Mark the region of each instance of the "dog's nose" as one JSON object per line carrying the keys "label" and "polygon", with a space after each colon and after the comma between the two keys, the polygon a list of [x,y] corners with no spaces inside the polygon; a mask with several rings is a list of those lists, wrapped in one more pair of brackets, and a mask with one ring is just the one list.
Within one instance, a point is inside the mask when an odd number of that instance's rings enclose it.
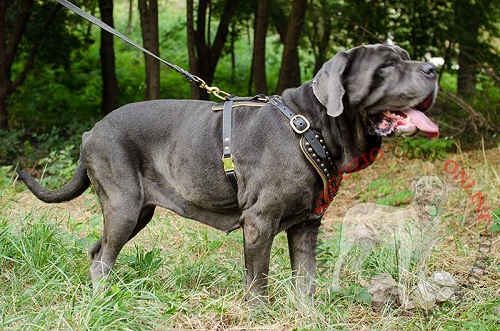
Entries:
{"label": "dog's nose", "polygon": [[426,63],[422,65],[421,70],[424,74],[425,75],[430,78],[435,78],[436,74],[436,67],[434,64],[430,63]]}

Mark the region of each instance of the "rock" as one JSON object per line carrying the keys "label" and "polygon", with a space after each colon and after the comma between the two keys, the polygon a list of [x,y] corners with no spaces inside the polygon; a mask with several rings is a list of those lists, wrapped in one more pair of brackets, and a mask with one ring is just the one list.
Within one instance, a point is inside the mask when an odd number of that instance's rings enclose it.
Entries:
{"label": "rock", "polygon": [[449,272],[443,271],[433,273],[429,279],[429,281],[432,285],[434,289],[434,293],[437,302],[445,302],[453,298],[456,293],[457,293],[458,289],[458,285],[453,276]]}
{"label": "rock", "polygon": [[399,305],[399,295],[398,286],[397,282],[393,279],[391,275],[386,273],[383,273],[373,277],[370,283],[367,288],[367,290],[372,296],[372,307],[376,312],[380,312],[386,307],[394,306]]}
{"label": "rock", "polygon": [[453,299],[458,290],[458,285],[453,277],[450,273],[443,271],[433,273],[428,279],[418,282],[416,287],[413,292],[412,299],[417,307],[427,310],[431,310],[435,307],[436,303],[441,303]]}

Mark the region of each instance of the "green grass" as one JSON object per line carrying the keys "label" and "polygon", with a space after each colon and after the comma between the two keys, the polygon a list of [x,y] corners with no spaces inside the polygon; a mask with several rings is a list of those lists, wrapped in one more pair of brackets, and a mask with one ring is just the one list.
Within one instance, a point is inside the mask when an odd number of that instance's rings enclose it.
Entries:
{"label": "green grass", "polygon": [[[166,212],[159,212],[148,227],[124,248],[112,273],[109,291],[93,293],[88,275],[89,261],[87,249],[100,235],[102,225],[98,201],[91,191],[73,202],[61,205],[45,205],[34,198],[19,185],[14,185],[13,167],[0,167],[0,330],[293,330],[497,330],[500,319],[500,292],[498,232],[494,235],[494,246],[486,261],[489,268],[470,288],[461,287],[461,302],[448,303],[429,314],[422,311],[404,312],[398,309],[390,309],[381,314],[372,312],[369,294],[357,282],[357,275],[346,269],[342,291],[333,291],[331,287],[333,267],[338,252],[339,234],[334,212],[340,212],[359,200],[376,201],[392,195],[406,197],[410,173],[422,174],[437,171],[442,167],[439,163],[398,158],[387,153],[380,161],[345,182],[327,217],[320,237],[318,287],[313,301],[294,293],[291,283],[286,236],[282,233],[276,238],[272,253],[268,303],[260,307],[251,307],[244,302],[244,269],[241,230],[228,235]],[[444,240],[434,250],[429,267],[431,271],[444,270],[452,273],[461,286],[466,284],[469,268],[477,255],[478,234],[482,228],[476,225],[463,191],[456,184],[451,197],[449,211],[445,218]],[[496,188],[499,184],[497,150],[483,151],[451,155],[470,173],[486,196],[491,210],[497,212],[500,201]],[[383,272],[395,273],[396,260],[392,251],[381,249],[372,254],[363,266],[363,278]],[[400,200],[390,198],[388,203],[401,204]],[[48,176],[46,183],[53,182]]]}

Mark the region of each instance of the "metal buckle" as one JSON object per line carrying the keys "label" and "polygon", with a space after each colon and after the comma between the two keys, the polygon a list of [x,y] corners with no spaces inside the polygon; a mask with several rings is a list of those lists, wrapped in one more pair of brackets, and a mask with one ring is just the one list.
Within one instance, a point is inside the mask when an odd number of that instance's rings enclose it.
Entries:
{"label": "metal buckle", "polygon": [[[310,124],[308,120],[302,115],[299,114],[294,116],[290,119],[290,124],[292,128],[296,133],[301,134],[305,132],[310,129]],[[306,124],[306,128],[302,130],[297,127],[294,122],[294,121],[299,118],[302,119]]]}
{"label": "metal buckle", "polygon": [[235,168],[234,165],[232,156],[228,157],[224,157],[222,158],[223,166],[225,172],[234,171]]}

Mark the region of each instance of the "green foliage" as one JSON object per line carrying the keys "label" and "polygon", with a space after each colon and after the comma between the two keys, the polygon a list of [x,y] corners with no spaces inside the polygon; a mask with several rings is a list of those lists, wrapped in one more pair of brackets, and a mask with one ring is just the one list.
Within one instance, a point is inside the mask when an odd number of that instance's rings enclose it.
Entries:
{"label": "green foliage", "polygon": [[490,227],[490,231],[493,233],[497,233],[500,232],[500,208],[497,208],[496,210],[491,213],[492,217],[492,223]]}
{"label": "green foliage", "polygon": [[408,188],[404,188],[404,178],[397,179],[382,177],[370,182],[367,187],[360,189],[360,193],[359,200],[362,202],[372,202],[380,204],[396,206],[406,204],[411,200],[412,194],[411,190]]}
{"label": "green foliage", "polygon": [[360,303],[366,305],[371,305],[372,298],[371,294],[367,291],[367,289],[356,284],[351,285],[346,287],[342,287],[338,292],[338,294],[350,301]]}
{"label": "green foliage", "polygon": [[414,160],[414,158],[432,161],[438,160],[442,160],[446,158],[448,153],[453,152],[455,148],[455,141],[446,139],[435,139],[431,140],[426,138],[410,138],[402,140],[402,146],[397,148],[395,154],[398,156],[404,156]]}
{"label": "green foliage", "polygon": [[[364,43],[384,42],[389,35],[395,42],[409,50],[413,58],[420,59],[428,52],[435,56],[447,57],[448,61],[440,81],[447,90],[456,91],[457,71],[451,67],[456,63],[458,47],[456,41],[457,22],[453,19],[457,1],[419,2],[366,2],[348,3],[341,1],[315,0],[310,3],[300,47],[301,75],[303,81],[311,79],[318,64],[341,50]],[[12,128],[29,132],[46,132],[55,126],[63,129],[69,123],[94,121],[99,117],[102,87],[99,56],[100,31],[63,7],[45,35],[33,68],[28,74],[27,79],[9,99],[10,123]],[[214,84],[226,91],[241,96],[251,94],[250,80],[252,47],[251,29],[255,4],[243,2],[238,7],[234,22],[230,27],[231,32],[215,74]],[[480,15],[480,48],[473,53],[481,64],[477,79],[478,95],[468,102],[477,110],[494,123],[500,122],[500,112],[496,111],[499,93],[498,85],[492,74],[498,64],[497,52],[498,8],[486,2],[474,2],[474,15]],[[180,1],[169,1],[167,7],[159,13],[160,35],[160,52],[162,57],[184,68],[189,68],[186,44],[186,22],[184,4]],[[140,51],[116,39],[115,43],[117,75],[119,84],[119,103],[124,104],[143,100],[144,88],[144,56]],[[274,6],[283,9],[281,15],[276,15],[274,8],[269,28],[266,55],[266,66],[268,85],[271,93],[276,85],[281,63],[282,44],[275,26],[279,20],[285,26],[290,6],[290,1],[275,1]],[[35,2],[33,19],[28,26],[27,35],[13,69],[14,76],[21,71],[29,48],[29,43],[43,26],[46,13],[52,7],[53,3]],[[189,98],[190,83],[168,68],[161,66],[161,98]],[[463,126],[469,115],[445,100],[439,100],[434,113],[444,122],[444,132]],[[115,26],[120,31],[125,31],[129,1],[115,1]],[[213,37],[225,1],[213,1],[211,5],[211,31]],[[132,26],[130,38],[140,43],[141,36],[137,9],[134,5]],[[20,6],[17,0],[8,5],[8,28],[15,24],[13,12]],[[91,13],[96,7],[96,1],[82,1],[75,3]],[[322,39],[320,35],[327,27],[331,31],[328,39]],[[0,150],[0,163],[7,152]],[[422,156],[439,157],[422,151]],[[17,152],[8,151],[10,160]],[[410,146],[411,152],[421,153]],[[24,138],[18,144],[24,145]],[[234,66],[231,58],[234,54]]]}
{"label": "green foliage", "polygon": [[72,153],[74,146],[72,145],[67,145],[64,149],[57,151],[53,151],[49,153],[49,155],[41,159],[37,164],[43,165],[44,169],[44,174],[47,173],[55,176],[50,176],[44,179],[44,185],[48,188],[57,188],[68,182],[72,177],[76,169],[77,164],[73,158]]}
{"label": "green foliage", "polygon": [[[15,176],[14,167],[12,166],[0,166],[0,190],[5,190],[10,187],[12,187],[12,184]],[[2,197],[0,194],[0,198]]]}
{"label": "green foliage", "polygon": [[6,160],[12,160],[16,158],[19,154],[20,149],[22,145],[22,139],[26,134],[24,130],[14,130],[10,131],[0,130],[0,142],[1,140],[0,149],[0,165],[5,163]]}
{"label": "green foliage", "polygon": [[157,248],[153,250],[145,252],[144,249],[138,246],[135,246],[135,256],[128,256],[128,265],[138,273],[133,276],[143,277],[148,275],[152,275],[161,267],[163,259],[159,258],[160,252]]}

